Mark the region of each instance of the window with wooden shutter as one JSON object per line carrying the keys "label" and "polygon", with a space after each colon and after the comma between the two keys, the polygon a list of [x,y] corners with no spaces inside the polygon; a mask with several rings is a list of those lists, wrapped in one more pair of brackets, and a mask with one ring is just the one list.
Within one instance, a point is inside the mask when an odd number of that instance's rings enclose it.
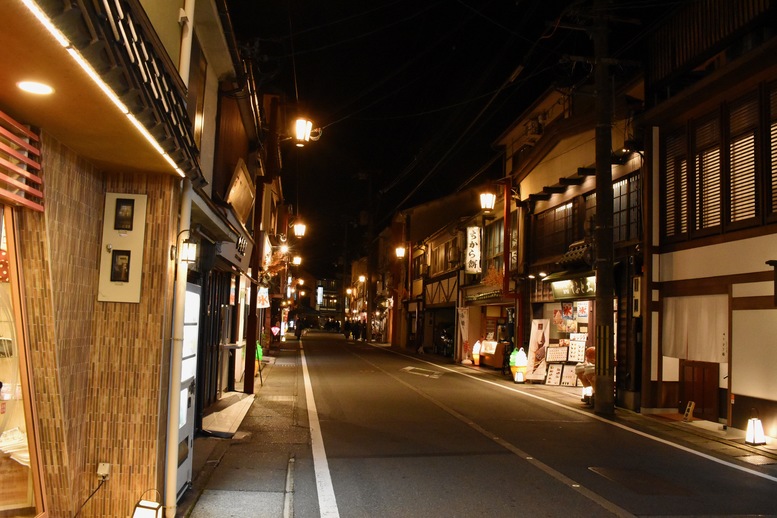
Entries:
{"label": "window with wooden shutter", "polygon": [[721,224],[721,172],[720,168],[719,123],[717,116],[698,122],[695,133],[695,142],[696,154],[695,159],[694,184],[696,191],[696,211],[694,221],[694,230],[698,231],[711,229]]}
{"label": "window with wooden shutter", "polygon": [[770,192],[770,212],[773,214],[777,213],[777,83],[773,83],[769,91],[770,117],[770,130],[769,145],[770,167],[766,169],[769,170],[771,187]]}
{"label": "window with wooden shutter", "polygon": [[728,168],[729,196],[728,223],[735,223],[754,219],[756,215],[756,205],[755,132],[758,120],[758,103],[755,95],[750,95],[732,104],[729,113],[729,147]]}
{"label": "window with wooden shutter", "polygon": [[684,132],[679,132],[667,137],[665,145],[666,149],[664,187],[664,195],[661,201],[664,205],[664,237],[675,238],[688,233],[688,194],[686,148],[686,138]]}

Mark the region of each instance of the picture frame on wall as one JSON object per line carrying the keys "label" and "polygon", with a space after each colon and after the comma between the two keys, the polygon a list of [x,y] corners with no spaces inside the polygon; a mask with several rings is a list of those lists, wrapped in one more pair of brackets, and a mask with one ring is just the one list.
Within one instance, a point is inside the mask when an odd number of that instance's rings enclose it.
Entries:
{"label": "picture frame on wall", "polygon": [[112,250],[111,274],[110,277],[111,282],[129,282],[130,260],[131,252],[128,250]]}
{"label": "picture frame on wall", "polygon": [[116,203],[114,223],[114,229],[122,231],[133,231],[134,207],[135,200],[127,198],[117,198]]}

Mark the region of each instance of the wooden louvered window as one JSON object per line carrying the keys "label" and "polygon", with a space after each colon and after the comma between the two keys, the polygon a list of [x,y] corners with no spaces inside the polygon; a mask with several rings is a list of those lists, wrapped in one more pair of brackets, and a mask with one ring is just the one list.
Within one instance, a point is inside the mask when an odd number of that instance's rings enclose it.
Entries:
{"label": "wooden louvered window", "polygon": [[773,83],[769,92],[769,126],[770,130],[769,135],[769,151],[770,165],[766,169],[769,173],[770,182],[769,199],[770,200],[769,207],[771,215],[777,215],[777,83]]}
{"label": "wooden louvered window", "polygon": [[667,136],[665,145],[666,153],[664,164],[665,169],[664,184],[664,195],[661,200],[664,206],[663,235],[668,238],[675,240],[680,237],[685,236],[688,232],[688,177],[686,153],[686,137],[684,131]]}
{"label": "wooden louvered window", "polygon": [[688,121],[688,125],[663,137],[661,191],[661,238],[664,243],[678,242],[692,237],[699,238],[723,232],[733,232],[749,227],[777,222],[777,82],[773,82],[732,101],[706,117]]}
{"label": "wooden louvered window", "polygon": [[755,151],[756,129],[758,121],[758,104],[756,95],[750,95],[732,104],[729,113],[729,136],[728,179],[729,184],[728,209],[727,223],[737,223],[755,219],[757,215],[756,208],[756,159]]}
{"label": "wooden louvered window", "polygon": [[696,153],[695,157],[694,184],[696,200],[696,210],[694,220],[694,231],[706,231],[721,226],[721,178],[719,134],[720,134],[719,121],[717,117],[711,117],[699,123],[696,127],[695,140]]}

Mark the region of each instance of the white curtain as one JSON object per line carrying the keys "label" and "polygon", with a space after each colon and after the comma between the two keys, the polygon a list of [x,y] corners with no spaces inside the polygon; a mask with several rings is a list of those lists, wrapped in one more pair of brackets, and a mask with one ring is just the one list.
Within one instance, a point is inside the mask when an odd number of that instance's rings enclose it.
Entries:
{"label": "white curtain", "polygon": [[663,352],[665,356],[695,361],[726,363],[728,359],[728,295],[711,295],[709,296],[674,297],[665,298],[663,302]]}

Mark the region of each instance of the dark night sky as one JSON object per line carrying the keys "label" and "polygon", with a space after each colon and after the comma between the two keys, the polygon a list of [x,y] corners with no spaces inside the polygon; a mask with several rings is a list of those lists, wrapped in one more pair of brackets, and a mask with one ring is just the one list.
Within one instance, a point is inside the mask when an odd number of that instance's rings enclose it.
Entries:
{"label": "dark night sky", "polygon": [[[323,132],[321,139],[303,148],[284,147],[283,193],[308,223],[309,233],[302,246],[305,267],[318,275],[331,276],[343,268],[333,266],[343,255],[348,225],[349,260],[360,254],[354,247],[365,228],[358,225],[360,212],[370,211],[379,232],[395,211],[456,192],[497,153],[491,144],[538,95],[552,85],[566,86],[589,77],[591,66],[562,59],[565,54],[591,56],[592,46],[587,32],[569,27],[590,25],[590,2],[518,0],[373,0],[287,1],[227,0],[238,41],[257,61],[265,88],[284,92],[289,100],[297,98]],[[638,11],[673,2],[634,0],[615,3]],[[472,183],[476,184],[502,175],[500,159]],[[525,67],[515,81],[507,81],[519,65]],[[628,26],[626,37],[637,29]]]}

